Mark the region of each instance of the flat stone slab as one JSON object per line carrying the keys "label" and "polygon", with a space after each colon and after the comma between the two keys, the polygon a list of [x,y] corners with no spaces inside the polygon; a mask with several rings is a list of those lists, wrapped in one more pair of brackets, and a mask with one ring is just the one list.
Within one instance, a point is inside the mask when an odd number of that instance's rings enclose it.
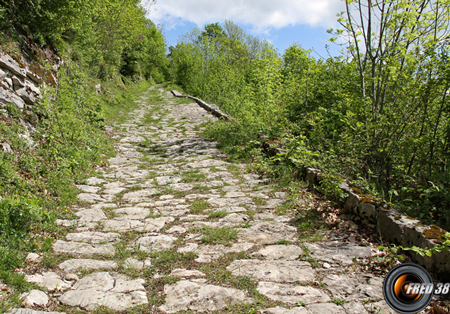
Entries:
{"label": "flat stone slab", "polygon": [[90,203],[104,202],[105,200],[100,196],[96,194],[90,193],[81,193],[77,195],[78,196],[76,197],[82,201]]}
{"label": "flat stone slab", "polygon": [[241,205],[250,204],[254,203],[252,199],[248,197],[237,197],[235,198],[214,198],[207,200],[210,205],[216,207],[235,207]]}
{"label": "flat stone slab", "polygon": [[135,245],[139,247],[139,250],[146,252],[151,252],[152,250],[157,251],[167,250],[173,246],[173,242],[178,238],[168,235],[152,235],[148,236],[145,236],[140,238],[136,241]]}
{"label": "flat stone slab", "polygon": [[331,300],[330,299],[327,294],[320,290],[309,286],[302,286],[269,282],[259,282],[257,287],[257,291],[270,299],[274,301],[278,301],[293,305],[301,303],[305,304],[320,303],[325,303]]}
{"label": "flat stone slab", "polygon": [[70,241],[79,242],[83,242],[87,243],[96,244],[108,242],[118,242],[120,239],[120,234],[116,233],[109,233],[95,232],[87,231],[85,232],[73,233],[69,233],[66,235],[66,239]]}
{"label": "flat stone slab", "polygon": [[57,312],[53,311],[51,312],[43,311],[39,311],[30,309],[20,308],[14,308],[16,309],[12,309],[11,312],[6,313],[9,314],[67,314],[64,312]]}
{"label": "flat stone slab", "polygon": [[107,218],[105,214],[102,209],[96,208],[90,208],[92,209],[87,209],[81,210],[75,213],[78,218],[79,222],[94,222],[102,220]]}
{"label": "flat stone slab", "polygon": [[216,167],[228,164],[228,163],[221,160],[207,159],[203,160],[194,162],[188,163],[184,166],[187,168],[203,168],[215,166]]}
{"label": "flat stone slab", "polygon": [[174,217],[168,217],[150,218],[143,221],[124,218],[117,218],[103,221],[103,229],[107,231],[111,231],[126,232],[130,231],[147,232],[155,232],[159,231],[163,228],[165,224],[174,221]]}
{"label": "flat stone slab", "polygon": [[331,303],[318,303],[314,304],[311,304],[307,306],[309,313],[314,314],[347,314],[347,313],[346,309],[342,306]]}
{"label": "flat stone slab", "polygon": [[43,292],[39,290],[32,290],[28,293],[24,293],[21,297],[24,301],[24,304],[31,307],[36,305],[41,306],[45,306],[49,303],[49,298],[46,293]]}
{"label": "flat stone slab", "polygon": [[91,177],[87,179],[86,182],[89,185],[99,185],[104,183],[107,182],[106,180],[95,177]]}
{"label": "flat stone slab", "polygon": [[166,313],[175,313],[179,311],[209,312],[218,311],[228,306],[240,303],[253,303],[252,299],[248,298],[244,292],[238,289],[228,288],[212,285],[207,285],[185,280],[182,280],[173,285],[165,285],[164,290],[166,297],[166,303],[159,308],[161,310]]}
{"label": "flat stone slab", "polygon": [[126,207],[124,208],[118,208],[114,210],[114,213],[127,219],[145,219],[151,213],[150,209],[141,207]]}
{"label": "flat stone slab", "polygon": [[125,193],[122,199],[125,202],[131,203],[135,203],[142,202],[148,200],[151,196],[159,193],[160,192],[156,189],[144,189],[146,190],[142,190]]}
{"label": "flat stone slab", "polygon": [[40,286],[45,287],[48,291],[63,290],[68,288],[72,285],[68,283],[62,280],[61,280],[60,276],[53,272],[45,272],[41,274],[30,275],[26,275],[25,277],[25,281],[34,283]]}
{"label": "flat stone slab", "polygon": [[314,280],[315,272],[308,262],[300,261],[286,261],[284,260],[272,261],[251,260],[234,260],[227,268],[227,270],[231,271],[234,276],[248,276],[263,281],[286,282],[290,283],[295,282],[310,282]]}
{"label": "flat stone slab", "polygon": [[170,176],[159,176],[161,177],[156,177],[155,179],[157,183],[157,185],[161,185],[161,186],[169,184],[177,183],[181,182],[181,178],[180,177]]}
{"label": "flat stone slab", "polygon": [[252,253],[252,256],[259,258],[263,258],[267,260],[277,260],[281,259],[286,260],[295,260],[299,258],[303,254],[303,250],[301,247],[294,245],[271,245],[263,248],[256,252]]}
{"label": "flat stone slab", "polygon": [[82,190],[83,192],[90,193],[97,193],[100,188],[100,187],[93,186],[87,185],[76,185],[78,189]]}
{"label": "flat stone slab", "polygon": [[109,261],[89,259],[69,259],[59,264],[59,268],[63,269],[65,271],[70,273],[75,272],[82,270],[88,270],[109,269],[114,269],[118,268],[117,263],[113,261]]}
{"label": "flat stone slab", "polygon": [[189,243],[184,247],[182,247],[177,250],[180,253],[193,252],[198,254],[198,257],[194,260],[199,263],[208,263],[213,261],[219,258],[223,255],[235,252],[239,252],[246,251],[253,247],[255,245],[252,243],[234,243],[230,246],[218,245],[199,245],[195,243]]}
{"label": "flat stone slab", "polygon": [[121,311],[139,305],[147,304],[148,302],[144,286],[142,285],[145,281],[142,279],[129,280],[119,275],[115,277],[111,276],[108,272],[100,272],[88,275],[76,282],[72,290],[68,291],[61,296],[59,300],[62,304],[70,306],[78,306],[86,310],[92,311],[99,306],[105,306],[112,310]]}
{"label": "flat stone slab", "polygon": [[202,272],[197,270],[189,270],[177,268],[172,271],[170,275],[182,278],[199,277],[203,277],[207,276]]}
{"label": "flat stone slab", "polygon": [[368,257],[372,255],[372,251],[370,247],[364,246],[359,246],[352,243],[325,244],[306,243],[305,245],[309,248],[311,256],[314,258],[331,263],[341,263],[344,265],[352,265],[354,257]]}
{"label": "flat stone slab", "polygon": [[267,309],[261,312],[264,314],[310,314],[310,313],[306,308],[302,307],[296,307],[289,309],[287,309],[283,307],[278,306],[276,307]]}
{"label": "flat stone slab", "polygon": [[83,254],[88,255],[115,255],[115,247],[111,244],[93,244],[77,242],[70,242],[58,240],[53,244],[53,249],[55,253]]}
{"label": "flat stone slab", "polygon": [[274,244],[280,240],[291,241],[291,242],[297,240],[298,237],[296,228],[287,224],[275,221],[262,221],[264,222],[259,222],[248,228],[240,228],[238,236],[240,242],[252,242],[258,244]]}

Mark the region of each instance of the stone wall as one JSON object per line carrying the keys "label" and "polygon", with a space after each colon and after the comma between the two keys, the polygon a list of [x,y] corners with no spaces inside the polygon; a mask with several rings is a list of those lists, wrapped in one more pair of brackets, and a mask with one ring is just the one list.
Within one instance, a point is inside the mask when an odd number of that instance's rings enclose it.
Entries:
{"label": "stone wall", "polygon": [[[405,215],[390,207],[382,201],[361,193],[359,189],[351,188],[346,184],[342,184],[340,188],[349,194],[344,203],[344,207],[355,222],[365,225],[375,225],[383,241],[388,243],[392,243],[406,247],[430,248],[441,241],[443,236],[447,231],[434,225],[424,225],[421,221]],[[430,272],[434,274],[439,281],[450,281],[450,251],[446,250],[440,253],[429,256],[422,256],[411,251],[406,251],[410,256],[413,262],[423,266]],[[317,169],[307,166],[303,168],[303,178],[311,184],[320,185],[322,173]]]}
{"label": "stone wall", "polygon": [[0,106],[12,103],[20,109],[23,109],[27,106],[32,106],[39,99],[41,94],[40,86],[43,82],[56,86],[57,84],[57,75],[56,70],[61,62],[60,60],[50,69],[45,69],[34,61],[30,60],[23,56],[14,55],[14,58],[10,55],[0,51]]}

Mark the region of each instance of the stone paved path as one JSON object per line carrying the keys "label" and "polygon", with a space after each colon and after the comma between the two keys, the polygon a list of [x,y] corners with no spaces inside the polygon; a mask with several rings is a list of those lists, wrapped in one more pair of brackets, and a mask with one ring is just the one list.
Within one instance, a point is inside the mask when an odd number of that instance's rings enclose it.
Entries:
{"label": "stone paved path", "polygon": [[286,192],[274,190],[263,178],[245,171],[245,165],[229,163],[213,141],[198,137],[199,125],[212,117],[194,103],[182,104],[161,88],[153,87],[140,98],[141,108],[133,113],[133,120],[121,126],[122,132],[116,136],[118,155],[110,160],[110,168],[98,171],[98,177],[91,177],[81,186],[79,197],[86,205],[75,210],[76,220],[57,220],[68,234],[52,243],[57,266],[53,270],[27,274],[26,280],[42,286],[42,291],[36,290],[24,296],[28,309],[13,309],[14,314],[63,313],[88,313],[100,306],[118,312],[126,310],[130,313],[189,313],[221,311],[227,313],[315,314],[338,313],[392,313],[383,300],[381,289],[383,278],[369,273],[352,273],[354,258],[371,256],[374,251],[370,246],[361,246],[329,237],[323,242],[301,242],[296,228],[289,223],[294,217],[287,215],[277,215],[275,209],[286,201]]}

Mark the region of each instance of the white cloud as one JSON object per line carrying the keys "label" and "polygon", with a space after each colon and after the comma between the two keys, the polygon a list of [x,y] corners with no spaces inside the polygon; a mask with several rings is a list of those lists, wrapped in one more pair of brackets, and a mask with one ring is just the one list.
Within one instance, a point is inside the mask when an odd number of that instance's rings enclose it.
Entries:
{"label": "white cloud", "polygon": [[152,11],[149,17],[155,22],[165,24],[166,29],[172,28],[184,21],[191,22],[200,27],[208,23],[221,22],[227,19],[237,23],[250,24],[256,33],[266,33],[273,28],[278,29],[287,26],[301,25],[320,26],[329,27],[335,25],[337,13],[343,10],[343,1],[339,0],[232,0],[225,1],[208,0],[157,0],[155,7],[157,11]]}

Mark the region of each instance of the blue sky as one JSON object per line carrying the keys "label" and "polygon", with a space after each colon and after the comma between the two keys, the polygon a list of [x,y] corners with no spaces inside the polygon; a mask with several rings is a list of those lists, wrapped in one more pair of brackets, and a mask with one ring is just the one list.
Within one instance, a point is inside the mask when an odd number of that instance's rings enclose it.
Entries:
{"label": "blue sky", "polygon": [[325,31],[330,27],[337,28],[336,14],[344,10],[344,3],[340,0],[280,0],[276,1],[270,0],[229,0],[225,1],[207,0],[158,0],[150,11],[148,17],[157,24],[162,24],[168,46],[175,46],[180,36],[194,27],[202,28],[203,25],[216,22],[223,23],[227,18],[240,26],[249,34],[267,39],[281,53],[294,42],[301,44],[303,48],[316,50],[310,54],[316,58],[329,56],[324,45],[329,45],[331,55],[338,55],[341,47],[327,41],[332,36]]}

